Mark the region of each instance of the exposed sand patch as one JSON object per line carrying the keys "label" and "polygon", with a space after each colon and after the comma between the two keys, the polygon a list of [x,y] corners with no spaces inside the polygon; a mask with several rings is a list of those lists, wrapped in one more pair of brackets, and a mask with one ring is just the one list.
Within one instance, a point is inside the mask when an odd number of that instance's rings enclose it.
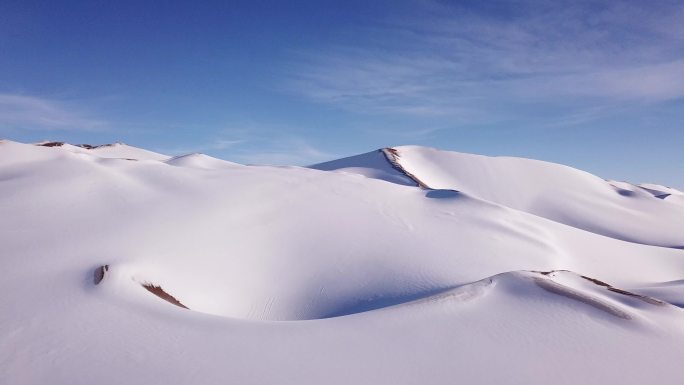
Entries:
{"label": "exposed sand patch", "polygon": [[94,270],[94,284],[99,284],[105,277],[109,269],[109,265],[104,265]]}
{"label": "exposed sand patch", "polygon": [[142,286],[146,289],[160,298],[170,303],[183,308],[190,309],[184,305],[174,297],[165,291],[159,286],[149,283],[143,283]]}
{"label": "exposed sand patch", "polygon": [[629,314],[618,308],[605,302],[575,290],[567,286],[560,284],[548,279],[540,278],[535,278],[534,281],[538,286],[547,291],[588,305],[614,316],[627,320],[631,320],[633,317]]}
{"label": "exposed sand patch", "polygon": [[433,189],[423,182],[417,177],[403,168],[403,167],[399,162],[399,154],[397,150],[393,148],[385,148],[380,150],[391,165],[395,169],[413,181],[418,186],[425,189]]}

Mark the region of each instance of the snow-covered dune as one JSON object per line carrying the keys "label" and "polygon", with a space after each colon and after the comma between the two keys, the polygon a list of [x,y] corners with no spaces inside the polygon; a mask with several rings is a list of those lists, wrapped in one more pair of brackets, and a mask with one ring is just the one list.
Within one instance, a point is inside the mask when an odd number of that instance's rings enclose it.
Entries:
{"label": "snow-covered dune", "polygon": [[106,384],[195,383],[287,384],[544,383],[678,383],[684,374],[679,360],[684,356],[684,312],[681,308],[684,250],[651,245],[680,245],[682,214],[672,204],[639,186],[632,195],[617,191],[631,189],[563,166],[521,159],[481,157],[414,147],[372,152],[307,168],[239,165],[198,154],[172,158],[121,144],[105,150],[67,145],[44,146],[4,141],[0,143],[0,271],[0,383]]}
{"label": "snow-covered dune", "polygon": [[173,157],[165,161],[166,164],[182,167],[187,167],[191,168],[215,170],[235,167],[241,165],[235,163],[212,157],[205,154],[197,153],[190,154]]}
{"label": "snow-covered dune", "polygon": [[310,166],[310,168],[327,171],[332,171],[362,175],[371,178],[383,180],[403,185],[414,186],[419,185],[401,170],[394,165],[384,150],[378,150],[367,153],[331,161]]}
{"label": "snow-covered dune", "polygon": [[93,145],[85,144],[73,145],[68,143],[58,142],[42,142],[37,144],[38,146],[52,148],[69,151],[75,153],[91,155],[103,158],[116,158],[132,160],[165,160],[169,158],[168,156],[147,150],[135,147],[119,142],[101,145]]}
{"label": "snow-covered dune", "polygon": [[[401,146],[379,152],[389,156],[401,170],[426,187],[434,189],[452,189],[588,231],[628,241],[666,247],[679,247],[684,245],[684,206],[679,202],[682,195],[678,190],[656,185],[637,186],[623,182],[607,181],[592,174],[563,165],[529,159],[508,157],[491,157],[453,152],[415,146]],[[329,163],[325,169],[359,173],[374,178],[378,162],[368,162],[368,154],[347,158],[344,163]]]}

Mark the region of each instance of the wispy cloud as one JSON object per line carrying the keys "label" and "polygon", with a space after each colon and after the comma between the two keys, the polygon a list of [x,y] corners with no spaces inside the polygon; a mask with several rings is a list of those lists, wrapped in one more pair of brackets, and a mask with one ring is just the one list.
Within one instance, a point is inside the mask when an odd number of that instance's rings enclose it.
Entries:
{"label": "wispy cloud", "polygon": [[260,148],[252,148],[241,151],[234,152],[232,160],[245,164],[289,165],[307,165],[333,159],[337,156],[315,147],[310,143],[304,139],[291,137],[292,138],[282,139],[275,142],[268,143]]}
{"label": "wispy cloud", "polygon": [[[662,63],[624,68],[616,68],[557,78],[557,85],[561,88],[556,92],[585,96],[591,96],[621,101],[661,102],[681,98],[684,94],[684,59]],[[547,90],[551,92],[555,90]]]}
{"label": "wispy cloud", "polygon": [[238,147],[248,141],[244,139],[215,139],[210,141],[198,143],[185,143],[181,146],[175,145],[176,146],[154,145],[152,147],[155,151],[173,156],[194,153],[210,153],[218,151],[222,151]]}
{"label": "wispy cloud", "polygon": [[170,155],[179,155],[191,153],[204,153],[224,159],[244,164],[277,165],[306,165],[332,159],[337,155],[320,149],[309,140],[293,134],[291,127],[253,122],[231,123],[224,128],[216,130],[217,138],[193,143],[189,142],[181,146],[157,146],[152,148],[156,151]]}
{"label": "wispy cloud", "polygon": [[217,139],[209,146],[213,149],[219,150],[223,150],[228,149],[243,143],[245,142],[245,140],[237,139],[227,140],[229,139]]}
{"label": "wispy cloud", "polygon": [[107,124],[105,121],[91,117],[74,107],[64,102],[38,97],[14,94],[0,94],[0,127],[7,129],[50,130],[96,130],[104,128]]}
{"label": "wispy cloud", "polygon": [[361,47],[342,40],[324,51],[299,53],[287,84],[289,90],[316,101],[363,113],[386,113],[425,116],[443,116],[468,122],[487,121],[504,112],[516,114],[516,106],[533,104],[565,106],[571,116],[586,108],[592,108],[592,113],[584,114],[584,118],[615,110],[611,106],[656,103],[684,98],[684,14],[684,4],[676,2],[659,2],[657,7],[645,2],[546,2],[530,1],[499,3],[492,7],[468,7],[427,1],[412,7],[412,15],[393,15],[375,26],[357,32],[366,36]]}

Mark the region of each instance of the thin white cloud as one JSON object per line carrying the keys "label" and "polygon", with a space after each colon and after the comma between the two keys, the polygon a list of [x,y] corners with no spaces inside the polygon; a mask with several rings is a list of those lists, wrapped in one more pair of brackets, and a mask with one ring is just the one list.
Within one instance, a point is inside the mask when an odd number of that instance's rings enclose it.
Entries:
{"label": "thin white cloud", "polygon": [[0,127],[7,129],[50,130],[96,130],[101,129],[107,125],[106,121],[92,118],[63,102],[37,97],[23,95],[0,93]]}
{"label": "thin white cloud", "polygon": [[239,151],[234,152],[230,160],[245,164],[276,165],[298,165],[302,166],[316,163],[328,160],[334,159],[336,155],[324,151],[314,146],[304,139],[292,137],[288,137],[272,141],[262,142],[259,146]]}
{"label": "thin white cloud", "polygon": [[224,150],[236,146],[245,142],[245,140],[237,139],[239,140],[218,139],[213,142],[210,146],[211,149],[222,150]]}
{"label": "thin white cloud", "polygon": [[681,98],[684,94],[684,59],[665,63],[645,66],[613,70],[587,74],[577,78],[565,79],[566,85],[565,90],[572,93],[616,99],[631,100],[640,100],[648,102],[658,102]]}
{"label": "thin white cloud", "polygon": [[238,146],[247,142],[247,140],[239,139],[218,139],[203,143],[186,143],[181,146],[156,146],[152,149],[157,152],[174,156],[184,155],[194,153],[208,153],[226,150],[238,147]]}
{"label": "thin white cloud", "polygon": [[320,149],[309,140],[289,134],[293,128],[277,124],[270,124],[252,121],[232,123],[218,130],[219,134],[218,138],[196,143],[186,143],[182,146],[158,146],[153,149],[161,153],[172,155],[180,155],[192,153],[203,153],[223,159],[244,164],[269,165],[307,165],[327,160],[334,159],[336,155]]}
{"label": "thin white cloud", "polygon": [[[364,35],[363,43],[353,48],[343,42],[321,51],[299,55],[287,84],[289,90],[315,101],[362,113],[399,114],[428,117],[440,116],[467,122],[485,121],[498,118],[496,113],[516,113],[516,106],[534,103],[564,105],[572,115],[585,108],[594,108],[592,116],[598,111],[611,112],[615,104],[655,103],[684,98],[684,3],[661,3],[656,7],[649,3],[580,1],[575,3],[518,1],[506,17],[436,2],[428,2],[413,8],[413,15],[395,15],[371,28],[358,32]],[[595,109],[597,103],[612,107]]]}
{"label": "thin white cloud", "polygon": [[[214,141],[216,153],[229,160],[244,164],[295,165],[305,165],[332,159],[336,156],[320,148],[310,140],[290,133],[297,131],[295,127],[280,123],[268,123],[260,121],[247,120],[249,121],[234,122],[227,124],[221,131],[224,138],[234,138],[236,139]],[[217,143],[224,144],[225,148],[218,148]]]}

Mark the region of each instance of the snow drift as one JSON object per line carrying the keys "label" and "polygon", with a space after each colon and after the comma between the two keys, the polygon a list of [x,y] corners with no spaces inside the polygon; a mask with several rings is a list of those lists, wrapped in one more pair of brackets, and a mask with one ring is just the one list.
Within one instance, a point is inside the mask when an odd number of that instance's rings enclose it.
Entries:
{"label": "snow drift", "polygon": [[2,140],[0,150],[0,229],[2,249],[0,291],[0,383],[111,384],[337,383],[341,384],[490,383],[678,383],[684,374],[684,313],[681,308],[684,267],[684,208],[670,197],[683,196],[677,190],[655,185],[635,185],[608,181],[569,167],[525,159],[483,157],[416,147],[386,149],[305,168],[295,167],[244,166],[197,154],[172,157],[121,144],[109,146],[33,145]]}

